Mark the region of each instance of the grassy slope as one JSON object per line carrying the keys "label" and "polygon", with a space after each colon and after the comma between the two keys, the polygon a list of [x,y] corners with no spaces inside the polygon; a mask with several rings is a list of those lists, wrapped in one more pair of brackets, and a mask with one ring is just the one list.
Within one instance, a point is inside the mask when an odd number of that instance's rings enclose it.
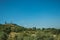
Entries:
{"label": "grassy slope", "polygon": [[[24,40],[22,39],[27,40],[39,40],[37,39],[41,40],[40,39],[42,40],[44,37],[44,40],[52,40],[53,37],[54,39],[55,40],[60,40],[60,34],[58,35],[52,34],[51,30],[50,32],[45,32],[45,30],[41,31],[43,30],[39,30],[31,31],[33,30],[27,31],[28,30],[24,31],[15,33],[17,32],[10,32],[8,39],[9,40],[16,40],[14,39],[20,40]],[[15,27],[18,28],[17,30],[20,28],[20,29],[24,27],[17,27],[19,26],[17,25],[13,25],[15,24],[11,25],[10,26],[15,26],[12,28],[15,28]],[[4,35],[2,34],[4,33],[0,31],[0,36]],[[5,25],[4,27],[8,27],[9,25]],[[2,29],[3,29],[3,28],[2,27]],[[14,29],[15,30],[17,29]],[[55,35],[55,36],[54,37],[54,35]],[[12,30],[13,30],[13,29],[12,29]]]}

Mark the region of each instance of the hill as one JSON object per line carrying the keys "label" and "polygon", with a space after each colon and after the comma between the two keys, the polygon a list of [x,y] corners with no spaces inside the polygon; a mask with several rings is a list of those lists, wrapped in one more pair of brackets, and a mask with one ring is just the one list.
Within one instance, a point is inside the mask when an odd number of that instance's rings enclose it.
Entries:
{"label": "hill", "polygon": [[20,26],[16,24],[0,24],[0,40],[60,40],[60,29],[52,28],[42,28],[42,29],[34,27],[32,28],[26,28],[22,26]]}

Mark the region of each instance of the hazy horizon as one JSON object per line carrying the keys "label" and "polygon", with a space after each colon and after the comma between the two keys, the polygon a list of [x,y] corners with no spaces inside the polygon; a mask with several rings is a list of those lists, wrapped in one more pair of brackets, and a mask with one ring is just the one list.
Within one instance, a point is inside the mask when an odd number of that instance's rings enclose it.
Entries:
{"label": "hazy horizon", "polygon": [[46,28],[51,27],[60,28],[60,0],[0,0],[0,23],[4,23],[6,20],[9,24],[9,22],[17,23],[15,24],[21,25],[25,27],[32,27],[36,26],[38,28],[44,28],[42,27]]}

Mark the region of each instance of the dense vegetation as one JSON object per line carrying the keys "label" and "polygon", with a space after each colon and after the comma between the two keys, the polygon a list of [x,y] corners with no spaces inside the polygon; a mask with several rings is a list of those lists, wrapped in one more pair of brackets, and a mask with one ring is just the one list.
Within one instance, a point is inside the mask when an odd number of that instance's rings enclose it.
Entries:
{"label": "dense vegetation", "polygon": [[0,24],[0,40],[60,40],[60,29],[52,28],[42,28],[42,29],[34,27],[32,28],[27,28],[20,26],[16,24]]}

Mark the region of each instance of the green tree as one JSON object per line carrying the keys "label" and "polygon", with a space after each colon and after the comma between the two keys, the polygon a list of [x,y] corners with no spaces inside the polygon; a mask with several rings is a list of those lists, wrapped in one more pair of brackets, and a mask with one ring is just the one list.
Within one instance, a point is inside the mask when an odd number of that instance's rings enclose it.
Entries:
{"label": "green tree", "polygon": [[36,31],[36,27],[33,27],[32,30]]}

